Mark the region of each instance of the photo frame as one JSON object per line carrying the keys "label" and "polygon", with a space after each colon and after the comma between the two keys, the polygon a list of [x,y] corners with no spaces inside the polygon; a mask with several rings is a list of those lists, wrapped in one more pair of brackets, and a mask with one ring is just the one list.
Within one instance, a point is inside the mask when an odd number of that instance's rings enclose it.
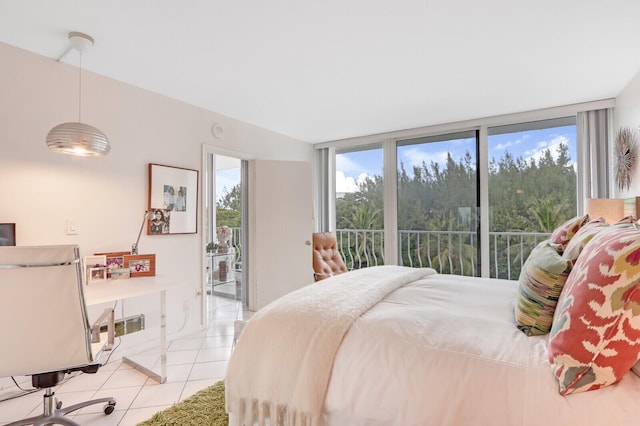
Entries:
{"label": "photo frame", "polygon": [[107,278],[111,278],[111,270],[119,268],[124,268],[124,256],[131,253],[128,251],[121,251],[118,252],[95,253],[96,256],[102,255],[105,256],[105,260],[104,264],[106,265],[107,269]]}
{"label": "photo frame", "polygon": [[147,224],[147,235],[185,234],[197,233],[198,197],[198,170],[149,163],[149,181],[148,210],[150,215]]}
{"label": "photo frame", "polygon": [[106,267],[106,256],[102,254],[96,254],[92,256],[84,256],[83,258],[84,268],[86,269],[91,268]]}
{"label": "photo frame", "polygon": [[107,276],[107,268],[103,266],[104,267],[89,267],[86,269],[87,273],[87,284],[106,280]]}
{"label": "photo frame", "polygon": [[151,276],[155,276],[155,254],[144,254],[140,255],[124,255],[124,267],[129,268],[131,277]]}

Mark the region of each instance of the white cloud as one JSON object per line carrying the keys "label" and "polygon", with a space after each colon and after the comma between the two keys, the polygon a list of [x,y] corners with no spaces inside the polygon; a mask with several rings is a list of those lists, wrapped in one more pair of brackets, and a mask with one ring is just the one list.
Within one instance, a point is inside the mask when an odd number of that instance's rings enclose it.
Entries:
{"label": "white cloud", "polygon": [[533,159],[538,163],[543,157],[543,152],[548,149],[550,150],[552,158],[555,160],[557,160],[560,154],[559,145],[562,144],[568,145],[569,139],[565,136],[560,135],[555,137],[550,141],[541,141],[536,144],[536,148],[526,151],[524,155],[528,155],[528,158],[524,158],[529,162]]}
{"label": "white cloud", "polygon": [[521,137],[512,141],[509,141],[505,143],[495,145],[493,148],[496,150],[505,150],[510,147],[522,144],[523,142],[527,140],[530,136],[529,134],[523,134]]}
{"label": "white cloud", "polygon": [[414,166],[421,166],[424,161],[428,166],[432,161],[441,165],[446,164],[447,155],[447,151],[433,152],[427,152],[423,151],[418,148],[412,148],[403,150],[403,155],[401,160],[403,161],[406,171]]}
{"label": "white cloud", "polygon": [[337,154],[335,158],[336,158],[336,169],[344,172],[348,174],[353,174],[359,172],[364,168],[362,166],[352,160],[349,156],[342,154]]}
{"label": "white cloud", "polygon": [[340,193],[355,192],[358,188],[358,187],[354,178],[345,176],[344,172],[338,170],[336,173],[336,193]]}

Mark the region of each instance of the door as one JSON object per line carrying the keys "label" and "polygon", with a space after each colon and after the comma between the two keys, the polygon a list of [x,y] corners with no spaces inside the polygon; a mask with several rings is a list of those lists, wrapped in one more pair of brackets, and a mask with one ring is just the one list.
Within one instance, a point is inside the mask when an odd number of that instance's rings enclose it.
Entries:
{"label": "door", "polygon": [[310,242],[313,229],[312,172],[311,162],[295,161],[250,160],[249,165],[249,185],[248,189],[249,255],[245,259],[249,272],[249,309],[256,311],[274,300],[313,281],[311,246]]}

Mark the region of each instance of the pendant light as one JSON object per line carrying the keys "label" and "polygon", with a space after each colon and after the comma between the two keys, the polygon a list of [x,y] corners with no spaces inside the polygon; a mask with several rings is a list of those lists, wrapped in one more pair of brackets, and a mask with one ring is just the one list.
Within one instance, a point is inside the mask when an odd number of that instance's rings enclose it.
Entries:
{"label": "pendant light", "polygon": [[103,156],[109,153],[111,147],[106,135],[101,131],[94,127],[81,122],[82,64],[82,53],[93,46],[93,38],[86,34],[78,32],[69,32],[69,40],[71,47],[80,53],[79,76],[79,117],[78,122],[69,122],[60,124],[52,128],[47,135],[46,140],[47,145],[51,151],[64,154],[89,157],[98,156]]}

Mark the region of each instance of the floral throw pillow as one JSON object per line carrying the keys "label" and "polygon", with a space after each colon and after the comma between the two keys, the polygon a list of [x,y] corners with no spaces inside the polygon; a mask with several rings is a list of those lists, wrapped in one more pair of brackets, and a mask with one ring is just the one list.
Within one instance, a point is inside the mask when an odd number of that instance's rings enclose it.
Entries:
{"label": "floral throw pillow", "polygon": [[600,218],[593,219],[580,228],[567,244],[563,253],[563,258],[570,261],[573,266],[577,260],[579,255],[590,240],[600,232],[609,228],[609,227],[604,218],[600,217]]}
{"label": "floral throw pillow", "polygon": [[524,265],[519,278],[519,289],[515,305],[515,318],[519,329],[529,336],[546,334],[550,331],[557,302],[570,270],[571,263],[562,257],[558,252],[561,247],[546,240],[537,245],[531,253]]}
{"label": "floral throw pillow", "polygon": [[577,216],[568,220],[554,230],[550,238],[550,242],[557,244],[566,245],[582,226],[589,222],[589,215],[585,215],[583,216]]}
{"label": "floral throw pillow", "polygon": [[568,278],[557,305],[549,341],[549,360],[553,372],[559,383],[559,392],[563,395],[597,389],[615,383],[623,377],[640,357],[640,231],[633,229],[621,229],[615,231],[598,233],[583,249]]}

